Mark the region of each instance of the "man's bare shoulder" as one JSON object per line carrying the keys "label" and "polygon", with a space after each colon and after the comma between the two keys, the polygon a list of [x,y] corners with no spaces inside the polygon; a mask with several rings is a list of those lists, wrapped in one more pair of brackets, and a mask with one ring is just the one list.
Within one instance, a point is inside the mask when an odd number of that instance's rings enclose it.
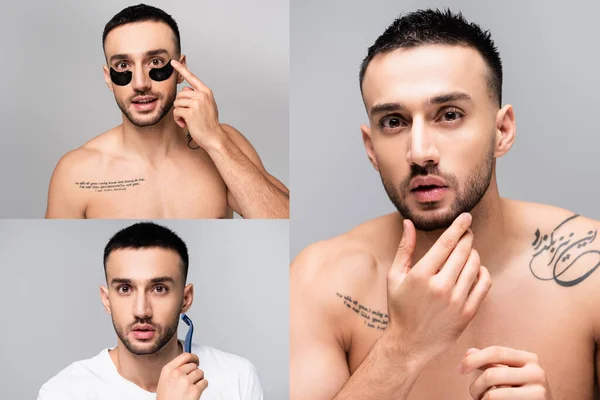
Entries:
{"label": "man's bare shoulder", "polygon": [[58,173],[62,176],[71,176],[85,172],[90,172],[97,171],[99,167],[107,157],[114,155],[119,144],[118,131],[118,126],[93,138],[78,148],[70,151],[61,157],[56,167],[55,174]]}
{"label": "man's bare shoulder", "polygon": [[96,137],[77,149],[70,151],[61,157],[54,170],[50,181],[46,214],[46,218],[79,218],[85,216],[90,191],[80,190],[82,186],[87,185],[103,173],[104,168],[111,145],[114,147],[115,137],[115,128]]}
{"label": "man's bare shoulder", "polygon": [[399,242],[401,234],[401,219],[397,213],[392,213],[366,222],[339,236],[311,244],[300,253],[292,263],[291,272],[292,279],[298,279],[306,284],[314,287],[314,283],[321,285],[344,285],[354,287],[369,287],[387,274],[386,262],[392,262],[388,258],[390,248],[396,248]]}
{"label": "man's bare shoulder", "polygon": [[510,215],[523,223],[522,227],[529,233],[539,232],[542,237],[550,232],[570,230],[569,234],[574,233],[571,237],[588,232],[591,229],[597,229],[600,225],[600,221],[595,220],[568,209],[550,205],[538,203],[509,200],[505,200],[505,211]]}

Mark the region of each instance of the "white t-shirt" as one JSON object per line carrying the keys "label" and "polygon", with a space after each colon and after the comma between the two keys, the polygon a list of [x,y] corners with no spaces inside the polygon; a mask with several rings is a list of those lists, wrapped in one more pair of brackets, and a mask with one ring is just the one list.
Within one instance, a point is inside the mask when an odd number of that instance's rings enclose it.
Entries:
{"label": "white t-shirt", "polygon": [[[104,349],[99,355],[89,359],[75,362],[65,368],[43,385],[39,392],[37,400],[156,400],[156,394],[144,390],[135,384],[127,380],[120,375],[109,354],[108,349]],[[209,383],[208,387],[202,394],[199,400],[264,400],[263,390],[255,368],[251,362],[242,357],[205,346],[192,345],[192,352],[198,356],[200,361],[199,367],[204,371],[205,377]]]}

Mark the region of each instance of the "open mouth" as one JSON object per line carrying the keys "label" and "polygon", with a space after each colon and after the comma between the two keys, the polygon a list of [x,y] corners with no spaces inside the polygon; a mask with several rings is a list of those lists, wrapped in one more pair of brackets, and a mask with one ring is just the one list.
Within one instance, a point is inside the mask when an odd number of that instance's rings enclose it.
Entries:
{"label": "open mouth", "polygon": [[443,199],[448,189],[448,186],[428,185],[420,185],[410,191],[414,195],[418,202],[425,203],[439,202]]}
{"label": "open mouth", "polygon": [[440,190],[447,188],[447,186],[429,185],[421,185],[423,186],[419,186],[411,190],[411,192],[427,192],[431,191]]}
{"label": "open mouth", "polygon": [[136,104],[150,104],[155,102],[159,99],[155,98],[154,99],[144,100],[134,100],[133,103]]}

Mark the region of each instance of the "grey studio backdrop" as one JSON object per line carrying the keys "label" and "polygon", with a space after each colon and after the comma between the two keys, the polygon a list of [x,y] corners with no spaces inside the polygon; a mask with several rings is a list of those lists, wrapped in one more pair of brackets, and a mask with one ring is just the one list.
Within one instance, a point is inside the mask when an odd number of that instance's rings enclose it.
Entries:
{"label": "grey studio backdrop", "polygon": [[308,244],[340,234],[365,221],[395,210],[386,195],[379,176],[369,163],[361,138],[360,125],[368,122],[358,86],[359,66],[371,44],[400,13],[428,7],[446,7],[462,11],[466,18],[490,30],[502,57],[504,69],[503,102],[514,105],[517,127],[517,138],[512,150],[497,163],[499,189],[503,197],[556,205],[595,219],[600,219],[598,203],[598,150],[600,143],[597,98],[600,88],[598,65],[600,61],[600,26],[597,22],[600,3],[587,1],[553,2],[542,0],[513,1],[466,1],[392,0],[387,1],[327,0],[292,0],[290,9],[291,69],[290,104],[290,156],[292,189],[291,216],[291,254],[294,258]]}
{"label": "grey studio backdrop", "polygon": [[[105,63],[101,41],[104,26],[119,10],[142,1],[109,0],[100,2],[71,0],[51,1],[33,0],[15,1],[1,0],[0,27],[0,46],[5,54],[11,54],[0,65],[1,98],[0,175],[3,185],[0,201],[0,218],[43,218],[46,207],[48,184],[54,167],[63,154],[82,145],[90,139],[121,123],[121,113],[104,81],[101,66]],[[213,90],[219,109],[220,120],[235,127],[243,133],[255,147],[268,171],[288,185],[288,159],[289,4],[287,0],[188,0],[168,1],[151,0],[144,3],[159,7],[173,16],[179,26],[182,48],[191,71]]]}
{"label": "grey studio backdrop", "polygon": [[[134,221],[72,221],[0,220],[0,250],[5,287],[0,292],[0,304],[4,304],[0,334],[0,358],[2,362],[0,377],[0,397],[4,399],[35,399],[42,384],[72,362],[97,355],[103,348],[115,346],[117,340],[109,314],[105,313],[100,300],[99,286],[105,283],[102,261],[103,248],[112,235]],[[172,229],[187,243],[190,260],[188,283],[194,283],[195,295],[193,304],[188,314],[195,324],[194,341],[245,357],[255,365],[268,398],[274,400],[288,398],[289,344],[289,288],[288,268],[289,258],[288,235],[289,223],[285,221],[155,221]],[[184,338],[188,327],[180,321],[179,337]]]}

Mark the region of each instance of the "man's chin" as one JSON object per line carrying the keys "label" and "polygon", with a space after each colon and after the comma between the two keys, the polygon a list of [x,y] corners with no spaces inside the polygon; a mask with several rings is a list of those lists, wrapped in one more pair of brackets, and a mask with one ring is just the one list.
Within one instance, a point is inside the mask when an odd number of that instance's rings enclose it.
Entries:
{"label": "man's chin", "polygon": [[158,350],[156,347],[156,341],[153,340],[152,342],[142,343],[129,343],[128,350],[132,353],[136,355],[147,355],[156,353]]}
{"label": "man's chin", "polygon": [[461,213],[456,214],[450,210],[438,209],[433,209],[429,210],[420,210],[416,211],[412,210],[399,210],[400,214],[406,219],[410,219],[417,230],[427,232],[447,229],[460,214]]}
{"label": "man's chin", "polygon": [[130,122],[137,127],[141,127],[140,128],[152,126],[158,124],[162,119],[159,115],[154,112],[148,115],[143,115],[143,117],[139,117],[131,114],[127,114],[127,117]]}

